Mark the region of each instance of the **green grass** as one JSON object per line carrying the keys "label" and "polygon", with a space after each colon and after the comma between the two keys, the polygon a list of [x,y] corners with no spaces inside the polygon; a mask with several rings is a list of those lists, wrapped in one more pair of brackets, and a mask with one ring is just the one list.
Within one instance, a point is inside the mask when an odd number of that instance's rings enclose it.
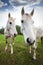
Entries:
{"label": "green grass", "polygon": [[[15,37],[14,42],[14,52],[11,56],[10,51],[10,46],[8,46],[8,49],[6,53],[5,50],[5,44],[6,46],[5,41],[4,35],[0,35],[0,65],[43,65],[43,43],[42,45],[39,39],[38,44],[37,53],[36,51],[37,55],[37,60],[35,61],[32,60],[33,53],[33,49],[32,52],[32,54],[29,54],[29,48],[27,48],[27,46],[24,41],[24,39],[22,35],[17,35],[19,36]],[[10,41],[8,38],[8,43],[9,45]]]}

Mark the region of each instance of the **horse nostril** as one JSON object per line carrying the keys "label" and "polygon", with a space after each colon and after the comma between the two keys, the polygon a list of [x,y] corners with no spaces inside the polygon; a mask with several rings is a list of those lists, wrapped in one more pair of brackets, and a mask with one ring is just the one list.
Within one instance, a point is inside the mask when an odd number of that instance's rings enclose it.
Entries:
{"label": "horse nostril", "polygon": [[22,23],[25,21],[21,20],[21,24]]}
{"label": "horse nostril", "polygon": [[27,43],[29,43],[29,45],[33,45],[35,43],[35,39],[32,43],[28,37],[27,39]]}
{"label": "horse nostril", "polygon": [[9,23],[12,24],[12,22]]}
{"label": "horse nostril", "polygon": [[28,37],[27,39],[27,43],[30,43],[30,41]]}

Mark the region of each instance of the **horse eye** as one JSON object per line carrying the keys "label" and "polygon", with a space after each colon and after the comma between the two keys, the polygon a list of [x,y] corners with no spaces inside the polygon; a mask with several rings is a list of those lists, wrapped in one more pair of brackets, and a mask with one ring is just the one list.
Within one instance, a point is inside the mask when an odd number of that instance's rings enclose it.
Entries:
{"label": "horse eye", "polygon": [[22,23],[25,21],[21,20],[21,24]]}
{"label": "horse eye", "polygon": [[12,24],[12,22],[9,23]]}

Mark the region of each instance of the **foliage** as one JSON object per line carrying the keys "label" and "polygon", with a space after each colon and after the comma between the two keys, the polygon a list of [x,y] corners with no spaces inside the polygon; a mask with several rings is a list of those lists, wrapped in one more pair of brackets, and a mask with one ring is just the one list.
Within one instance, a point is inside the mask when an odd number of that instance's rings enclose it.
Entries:
{"label": "foliage", "polygon": [[22,35],[21,31],[21,27],[17,25],[16,24],[16,28],[19,35]]}
{"label": "foliage", "polygon": [[1,28],[0,30],[0,34],[4,34],[4,28]]}

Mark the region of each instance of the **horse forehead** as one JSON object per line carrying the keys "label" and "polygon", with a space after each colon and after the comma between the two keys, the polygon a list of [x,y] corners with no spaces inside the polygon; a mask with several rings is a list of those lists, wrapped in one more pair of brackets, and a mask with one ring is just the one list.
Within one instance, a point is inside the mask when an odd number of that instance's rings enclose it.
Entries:
{"label": "horse forehead", "polygon": [[27,13],[25,13],[22,18],[26,18],[31,19],[31,15],[30,15]]}
{"label": "horse forehead", "polygon": [[12,17],[11,16],[9,20],[12,22],[14,22],[14,18]]}
{"label": "horse forehead", "polygon": [[26,13],[26,15],[25,13],[22,17],[23,20],[29,21],[27,22],[33,21],[31,16],[30,15]]}

